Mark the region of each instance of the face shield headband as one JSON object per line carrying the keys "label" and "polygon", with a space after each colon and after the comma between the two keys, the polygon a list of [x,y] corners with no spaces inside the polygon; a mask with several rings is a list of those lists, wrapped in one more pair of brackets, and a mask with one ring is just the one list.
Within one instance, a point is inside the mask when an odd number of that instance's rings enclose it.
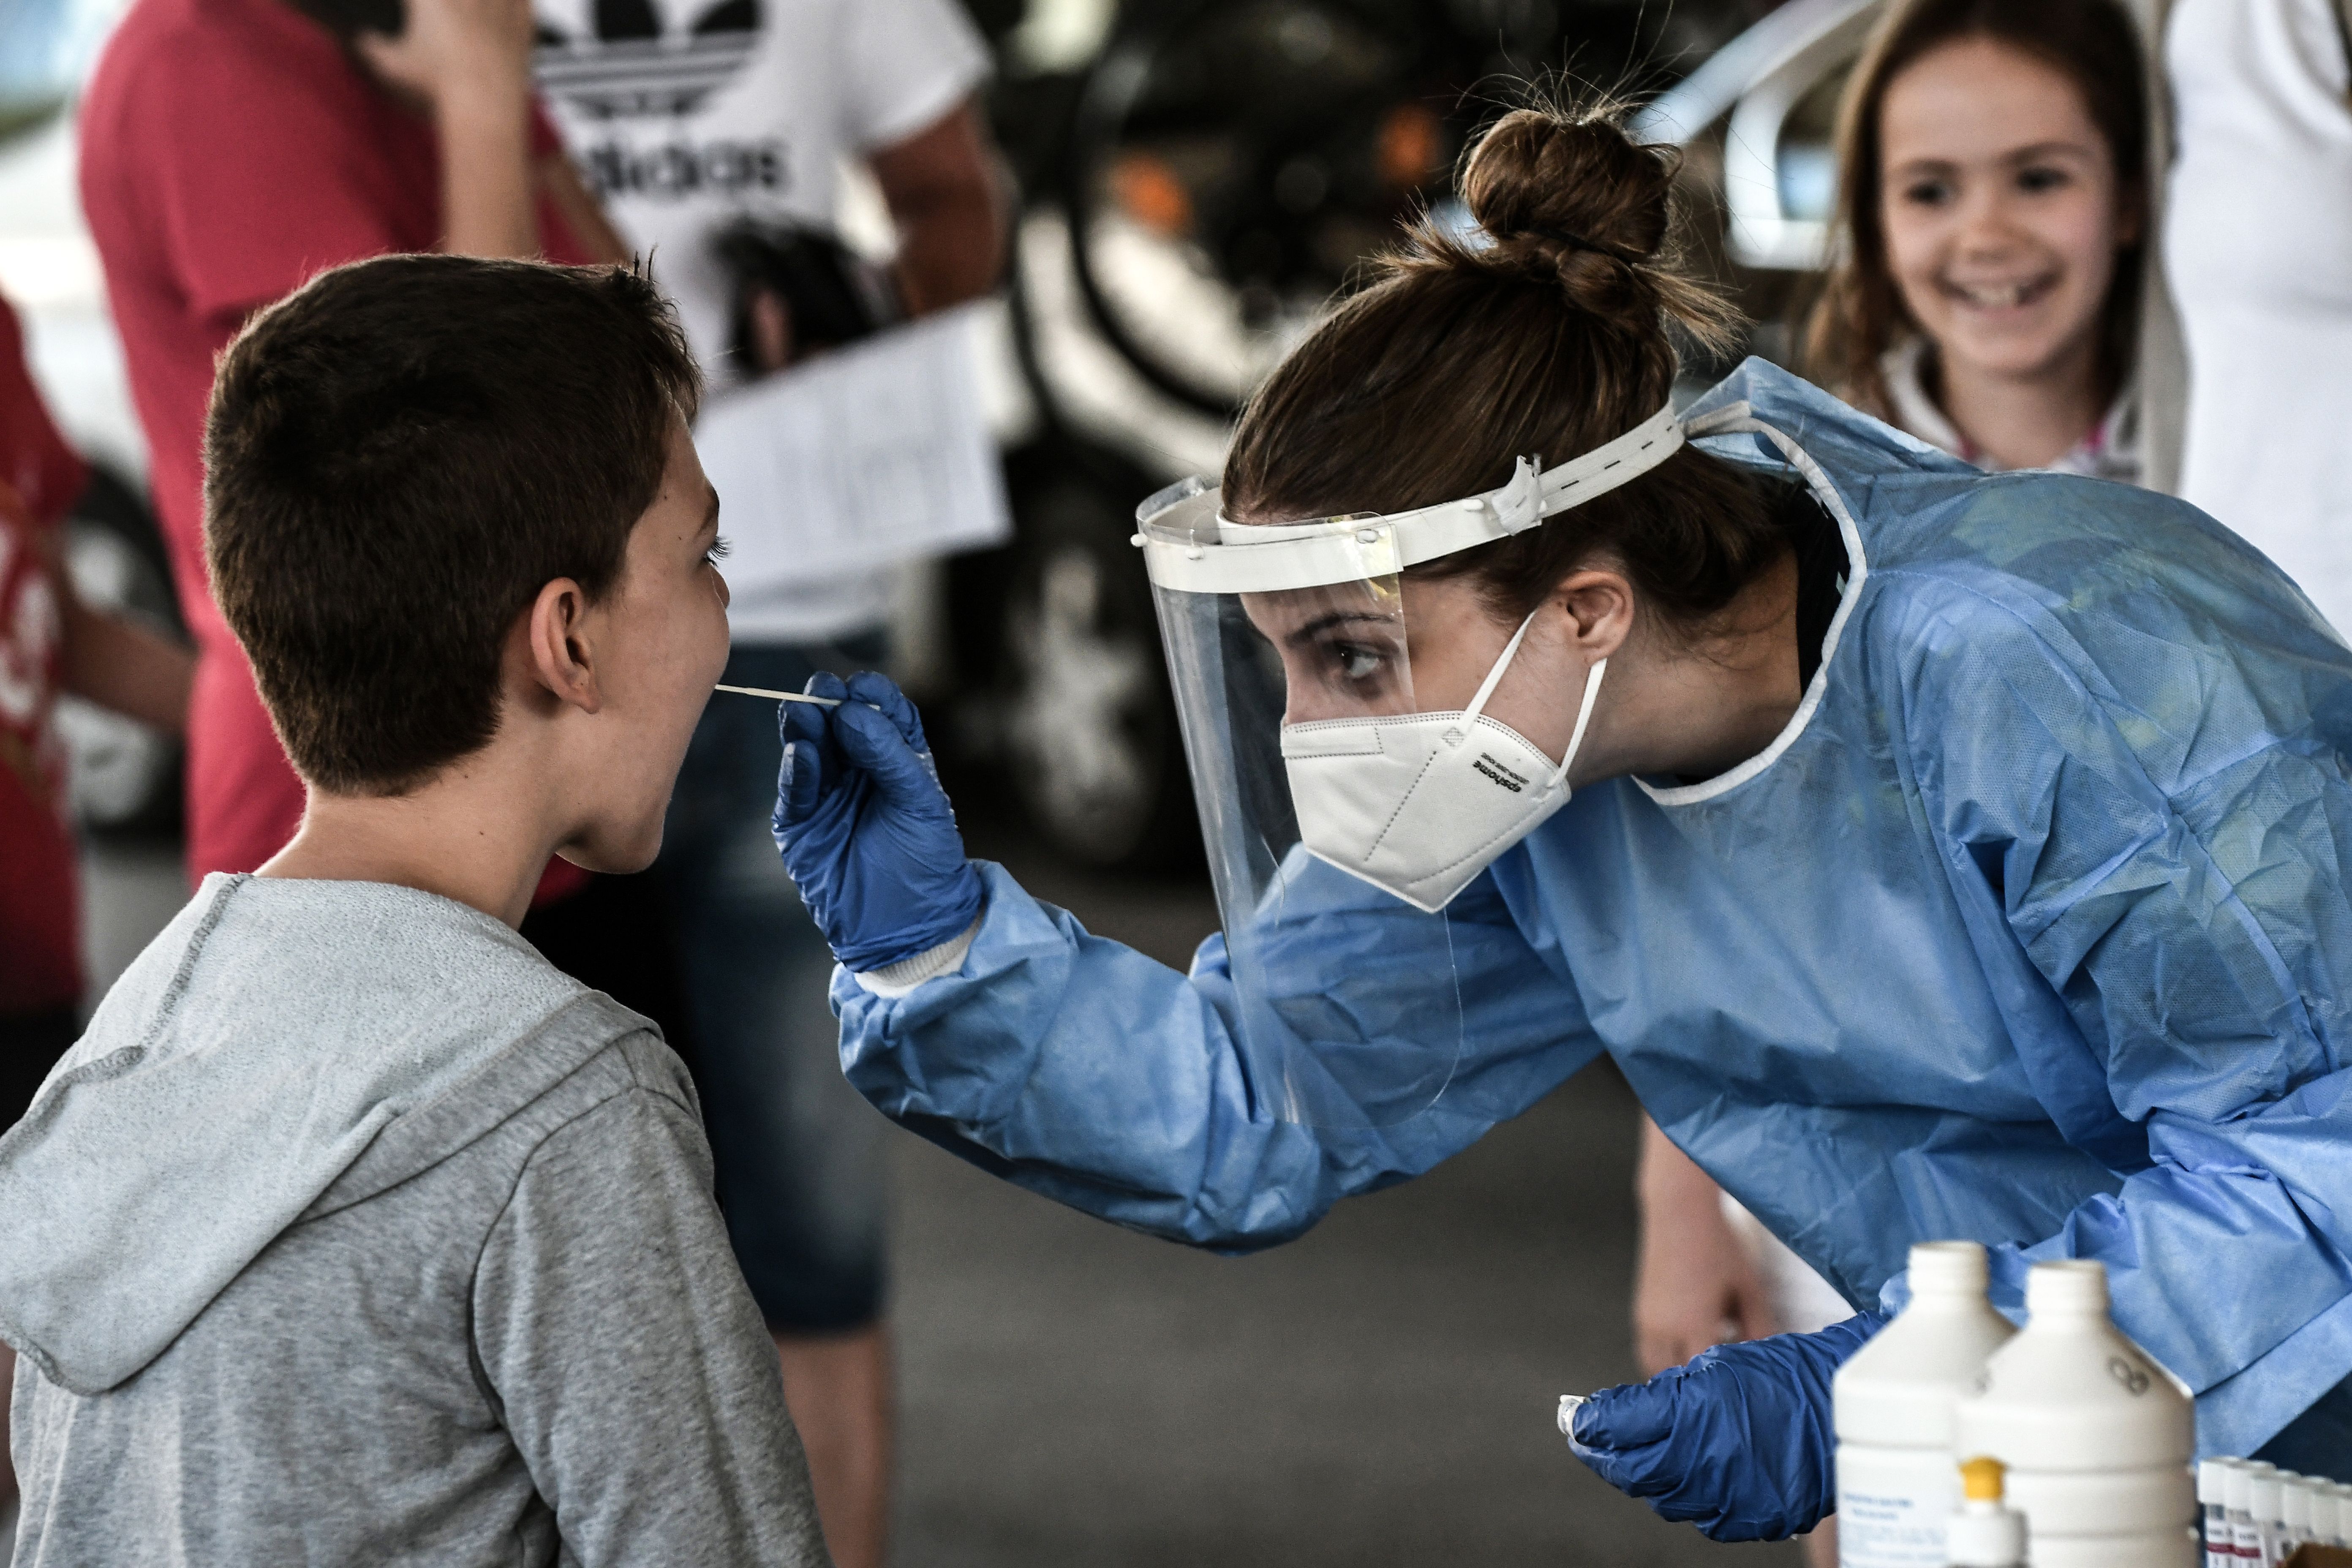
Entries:
{"label": "face shield headband", "polygon": [[1143,550],[1150,578],[1160,590],[1198,595],[1282,592],[1399,574],[1412,566],[1520,533],[1558,514],[1607,493],[1655,467],[1685,444],[1684,427],[1670,405],[1640,426],[1595,449],[1547,470],[1522,455],[1509,481],[1483,494],[1398,513],[1363,513],[1276,524],[1239,524],[1221,513],[1221,490],[1196,477],[1169,487],[1140,503],[1133,543]]}

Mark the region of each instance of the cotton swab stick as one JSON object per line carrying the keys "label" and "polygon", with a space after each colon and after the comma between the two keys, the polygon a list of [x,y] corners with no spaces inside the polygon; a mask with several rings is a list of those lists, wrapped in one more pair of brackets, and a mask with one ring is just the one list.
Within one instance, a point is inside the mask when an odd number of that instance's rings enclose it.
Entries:
{"label": "cotton swab stick", "polygon": [[713,689],[718,691],[790,702],[796,702],[832,708],[839,706],[841,700],[803,694],[722,684],[717,684]]}

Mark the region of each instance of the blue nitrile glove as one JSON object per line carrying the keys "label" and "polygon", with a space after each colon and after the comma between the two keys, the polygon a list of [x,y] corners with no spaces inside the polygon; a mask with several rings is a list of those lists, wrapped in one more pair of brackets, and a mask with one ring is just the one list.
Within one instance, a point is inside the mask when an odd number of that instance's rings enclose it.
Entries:
{"label": "blue nitrile glove", "polygon": [[866,671],[847,681],[821,671],[807,682],[807,694],[843,700],[832,710],[793,701],[780,704],[779,731],[784,745],[772,830],[787,868],[837,959],[853,972],[868,973],[920,954],[961,935],[978,919],[984,885],[968,862],[949,801],[939,784],[915,707],[887,677]]}
{"label": "blue nitrile glove", "polygon": [[1569,1442],[1572,1451],[1603,1479],[1671,1521],[1690,1522],[1717,1542],[1774,1541],[1811,1529],[1835,1509],[1832,1379],[1837,1368],[1889,1320],[1865,1311],[1822,1331],[1719,1345],[1642,1384],[1604,1389],[1575,1411]]}

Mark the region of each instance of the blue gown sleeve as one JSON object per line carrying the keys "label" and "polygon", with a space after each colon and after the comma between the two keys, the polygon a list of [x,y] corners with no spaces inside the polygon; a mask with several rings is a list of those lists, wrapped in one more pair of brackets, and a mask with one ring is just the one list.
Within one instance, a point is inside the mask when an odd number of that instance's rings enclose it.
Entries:
{"label": "blue gown sleeve", "polygon": [[1954,617],[1926,639],[1905,720],[1919,784],[1979,941],[2020,944],[2048,989],[2009,1008],[2028,1073],[2062,1130],[2123,1177],[2120,1193],[2083,1203],[2054,1237],[1996,1255],[1997,1299],[2017,1300],[2031,1262],[2071,1256],[2105,1264],[2118,1323],[2198,1394],[2200,1450],[2250,1455],[2352,1372],[2352,1076],[2345,1069],[2352,997],[2352,790],[2324,691],[2347,683],[2305,660],[2248,658],[2224,638],[2155,635],[2111,622],[2069,623],[2009,609]]}
{"label": "blue gown sleeve", "polygon": [[[1197,1246],[1243,1252],[1299,1236],[1342,1197],[1394,1184],[1425,1171],[1528,1106],[1600,1053],[1575,994],[1536,958],[1485,877],[1448,910],[1462,1008],[1461,1057],[1435,1103],[1393,1126],[1318,1127],[1282,1119],[1257,1063],[1235,1038],[1237,1003],[1222,936],[1208,939],[1187,975],[1086,930],[1066,912],[1034,900],[1000,867],[983,864],[988,906],[962,969],[893,999],[871,994],[845,972],[835,976],[843,1065],[850,1082],[886,1115],[961,1157],[1027,1189],[1130,1227]],[[1383,894],[1356,900],[1327,961],[1360,996],[1368,973],[1405,990],[1449,983],[1422,964],[1381,962]]]}

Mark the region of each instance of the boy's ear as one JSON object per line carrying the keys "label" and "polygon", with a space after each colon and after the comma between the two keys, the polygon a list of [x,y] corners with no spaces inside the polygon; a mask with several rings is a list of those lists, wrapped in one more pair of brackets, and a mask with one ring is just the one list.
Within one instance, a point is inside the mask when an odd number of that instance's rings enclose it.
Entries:
{"label": "boy's ear", "polygon": [[528,662],[536,681],[557,701],[593,714],[602,710],[602,696],[588,631],[588,595],[575,580],[560,577],[544,584],[526,615],[522,628]]}

